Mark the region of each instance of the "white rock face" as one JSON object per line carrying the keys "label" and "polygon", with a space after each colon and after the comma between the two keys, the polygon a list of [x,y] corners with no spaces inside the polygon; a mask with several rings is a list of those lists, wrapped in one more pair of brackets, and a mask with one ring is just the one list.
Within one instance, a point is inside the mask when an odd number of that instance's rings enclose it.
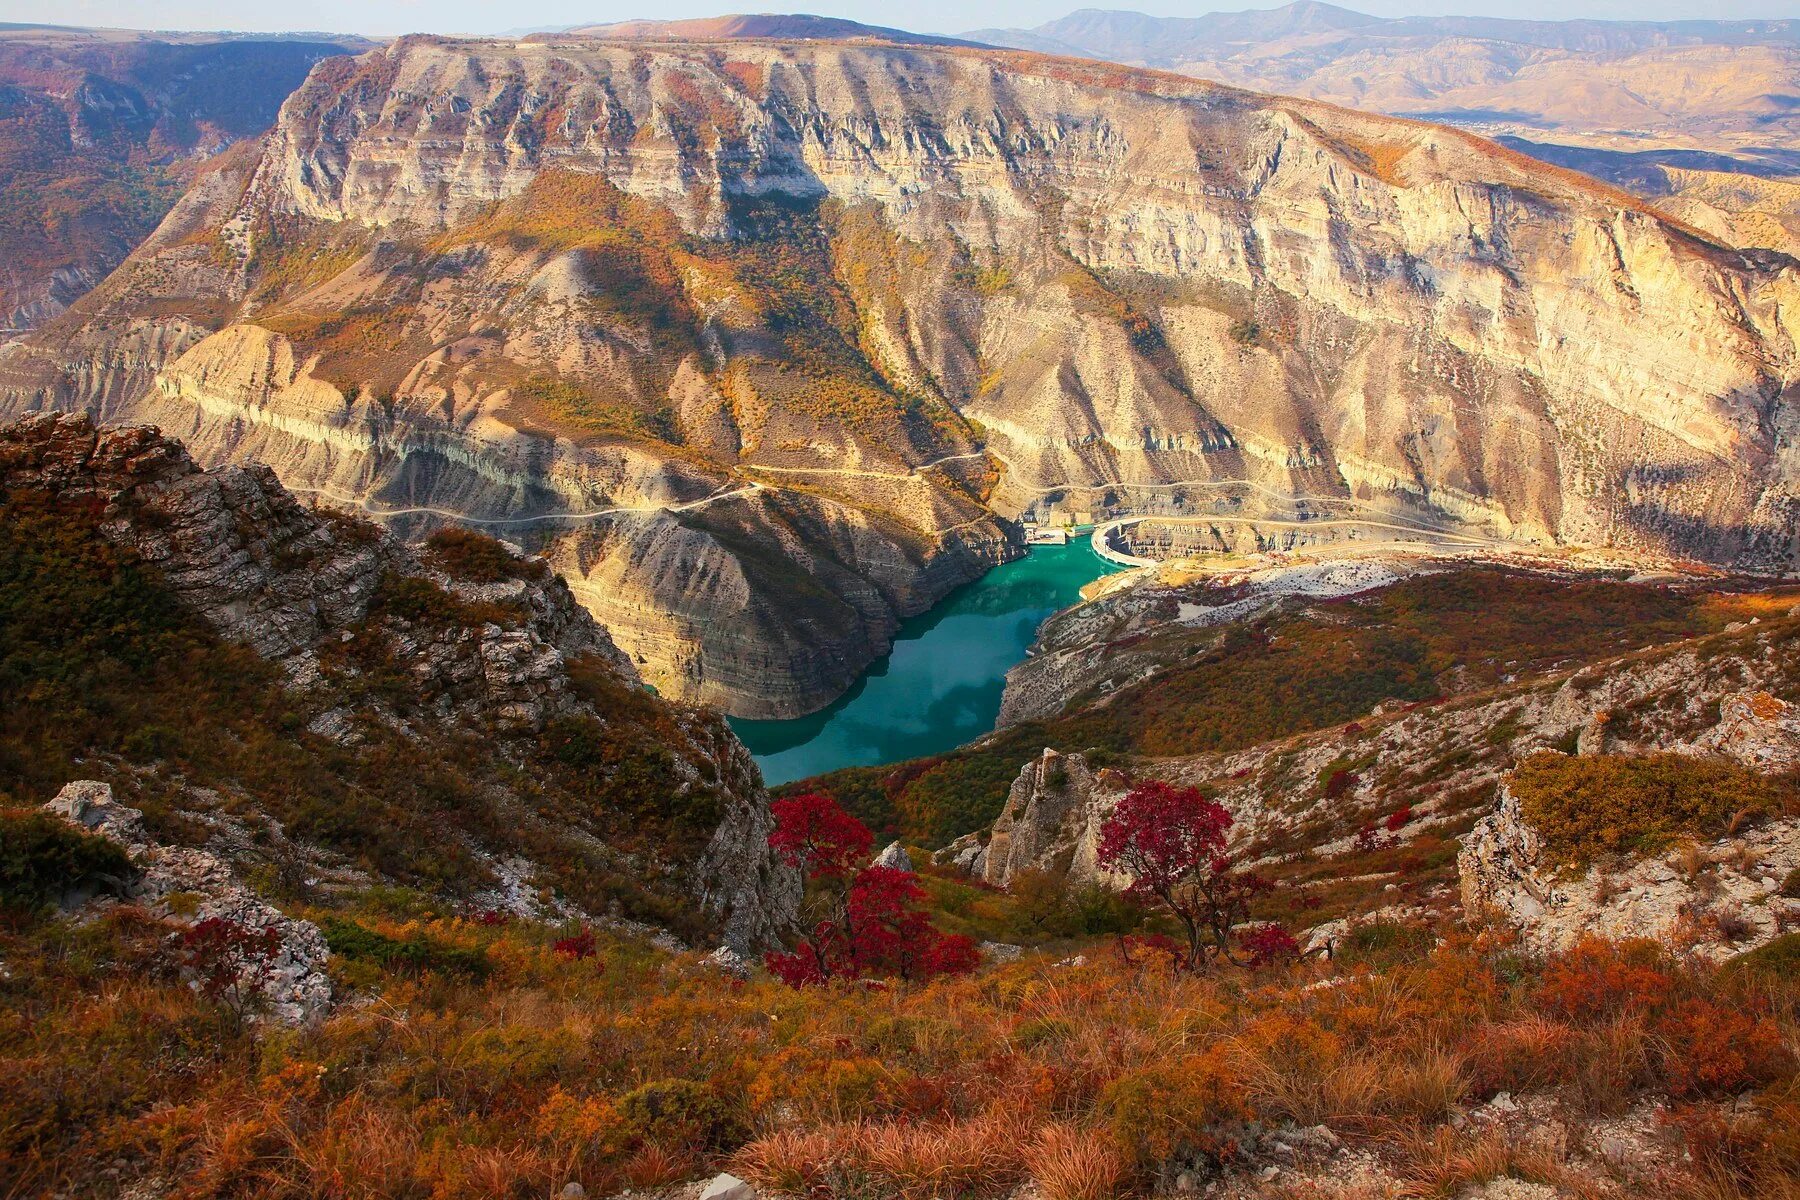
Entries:
{"label": "white rock face", "polygon": [[[287,917],[238,881],[228,864],[207,850],[160,845],[146,835],[140,810],[115,802],[110,785],[96,781],[74,781],[44,806],[46,811],[122,846],[142,873],[130,886],[130,898],[159,916],[183,920],[192,926],[215,917],[251,931],[272,930],[279,939],[274,954],[265,962],[248,964],[240,974],[240,988],[265,1000],[269,1017],[286,1024],[300,1024],[323,1016],[332,1003],[332,988],[325,966],[329,953],[323,934],[313,922]],[[171,901],[183,897],[183,915],[178,917]]]}
{"label": "white rock face", "polygon": [[1125,779],[1115,771],[1092,771],[1082,754],[1062,754],[1046,747],[1040,758],[1024,766],[988,839],[982,870],[985,881],[1003,888],[1020,871],[1030,869],[1063,874],[1072,885],[1095,883],[1119,887],[1125,881],[1098,866],[1097,855],[1101,825],[1125,792]]}
{"label": "white rock face", "polygon": [[888,845],[876,856],[871,865],[893,869],[909,873],[914,873],[914,867],[910,856],[902,843],[897,840]]}

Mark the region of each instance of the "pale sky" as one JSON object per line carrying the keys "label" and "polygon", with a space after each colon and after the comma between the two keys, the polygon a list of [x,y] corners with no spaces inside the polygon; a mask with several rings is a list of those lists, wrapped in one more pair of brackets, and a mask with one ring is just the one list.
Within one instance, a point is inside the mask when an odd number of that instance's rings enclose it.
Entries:
{"label": "pale sky", "polygon": [[[0,0],[0,21],[152,29],[269,31],[314,30],[382,35],[411,32],[488,33],[524,27],[566,25],[630,19],[711,16],[726,12],[802,11],[933,33],[955,33],[978,27],[1036,25],[1080,7],[1115,7],[1167,16],[1198,15],[1211,11],[1278,7],[1281,0],[1254,3],[1238,0],[1106,4],[1087,0],[910,0],[909,4],[880,0],[804,0],[791,9],[762,3],[730,8],[728,0],[515,0],[502,4],[473,0],[199,0]],[[1416,0],[1366,0],[1341,6],[1383,16],[1456,14],[1549,19],[1759,19],[1800,17],[1799,0]]]}

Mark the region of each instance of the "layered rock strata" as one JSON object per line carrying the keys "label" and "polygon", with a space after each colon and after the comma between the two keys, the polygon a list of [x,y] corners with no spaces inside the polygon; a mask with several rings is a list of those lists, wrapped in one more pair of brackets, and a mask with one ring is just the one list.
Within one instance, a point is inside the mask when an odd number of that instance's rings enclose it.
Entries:
{"label": "layered rock strata", "polygon": [[1498,539],[1603,545],[1779,570],[1795,562],[1794,443],[1800,267],[1709,241],[1625,196],[1450,130],[1113,67],[1001,51],[871,44],[406,38],[354,62],[324,62],[288,102],[260,157],[202,178],[148,244],[74,312],[0,358],[0,411],[60,407],[161,422],[212,461],[266,460],[288,484],[362,502],[404,521],[491,520],[541,542],[664,693],[765,717],[818,708],[886,645],[894,622],[1015,551],[993,513],[1136,509],[1251,517],[1320,502],[1369,519],[1404,515]]}

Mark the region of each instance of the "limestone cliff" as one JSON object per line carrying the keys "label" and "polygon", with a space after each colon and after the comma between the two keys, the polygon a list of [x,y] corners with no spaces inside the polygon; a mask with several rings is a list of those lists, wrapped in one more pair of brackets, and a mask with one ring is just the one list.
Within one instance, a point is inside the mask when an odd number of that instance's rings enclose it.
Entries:
{"label": "limestone cliff", "polygon": [[440,519],[491,521],[541,542],[654,685],[744,714],[786,715],[821,706],[884,646],[895,621],[1014,551],[996,517],[1049,507],[1287,515],[1296,496],[1520,541],[1595,544],[1783,570],[1796,558],[1793,443],[1800,267],[1715,244],[1624,196],[1457,132],[1149,73],[1010,52],[870,44],[408,38],[358,60],[324,62],[287,104],[260,157],[203,178],[147,245],[75,313],[0,357],[0,410],[64,407],[162,423],[209,461],[264,460],[291,486],[363,502],[417,528]]}

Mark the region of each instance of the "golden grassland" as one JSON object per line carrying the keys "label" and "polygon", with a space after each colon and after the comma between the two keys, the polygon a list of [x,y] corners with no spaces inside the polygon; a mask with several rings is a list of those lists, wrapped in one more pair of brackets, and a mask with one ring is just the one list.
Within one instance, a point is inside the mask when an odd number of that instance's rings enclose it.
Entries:
{"label": "golden grassland", "polygon": [[1181,1171],[1216,1172],[1254,1164],[1259,1128],[1320,1125],[1386,1163],[1409,1196],[1446,1196],[1501,1173],[1553,1183],[1599,1178],[1567,1148],[1518,1141],[1453,1120],[1459,1108],[1503,1092],[1554,1095],[1574,1126],[1654,1100],[1668,1104],[1658,1133],[1676,1164],[1658,1184],[1670,1196],[1800,1195],[1800,1088],[1795,1077],[1800,991],[1790,960],[1715,971],[1677,961],[1652,946],[1590,944],[1545,962],[1488,935],[1390,937],[1358,961],[1189,976],[1097,941],[1078,965],[1040,955],[932,984],[790,989],[762,975],[732,981],[698,960],[600,934],[584,958],[551,928],[389,906],[328,918],[338,985],[360,997],[315,1028],[267,1031],[183,985],[168,957],[169,928],[128,907],[86,924],[13,918],[0,933],[8,974],[0,986],[0,1189],[106,1194],[105,1163],[166,1179],[176,1197],[545,1196],[573,1178],[594,1194],[658,1186],[729,1168],[778,1193],[819,1197],[1002,1197],[1030,1178],[1049,1200],[1099,1200],[1154,1192]]}

